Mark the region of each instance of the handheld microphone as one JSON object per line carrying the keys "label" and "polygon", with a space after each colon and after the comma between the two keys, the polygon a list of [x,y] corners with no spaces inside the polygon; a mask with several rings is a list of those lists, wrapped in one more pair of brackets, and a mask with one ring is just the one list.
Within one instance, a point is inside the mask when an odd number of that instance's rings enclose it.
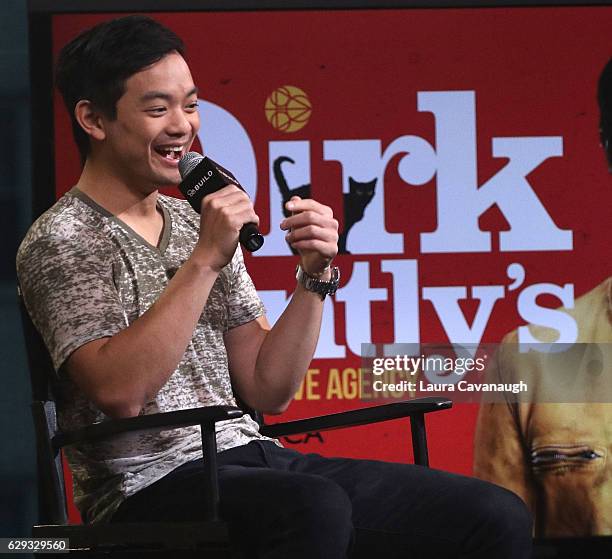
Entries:
{"label": "handheld microphone", "polygon": [[[179,189],[196,212],[200,213],[202,199],[207,195],[217,191],[230,184],[234,184],[245,191],[232,173],[209,158],[201,155],[196,152],[189,152],[182,157],[179,162],[179,170],[182,180],[179,185]],[[256,224],[251,222],[243,225],[240,231],[239,240],[246,250],[253,252],[257,251],[264,244],[264,238],[260,233]]]}

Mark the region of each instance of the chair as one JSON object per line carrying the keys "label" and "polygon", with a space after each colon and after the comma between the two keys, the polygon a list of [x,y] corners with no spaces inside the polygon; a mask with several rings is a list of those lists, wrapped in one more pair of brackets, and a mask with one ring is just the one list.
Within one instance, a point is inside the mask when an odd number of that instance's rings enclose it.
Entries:
{"label": "chair", "polygon": [[[33,398],[32,409],[36,437],[39,492],[39,524],[33,527],[32,535],[36,538],[68,538],[70,553],[80,553],[92,557],[124,556],[135,557],[134,553],[166,555],[171,551],[187,552],[202,549],[206,550],[205,558],[231,557],[227,525],[218,515],[219,491],[217,480],[215,422],[242,417],[244,411],[238,408],[223,406],[190,409],[135,417],[109,420],[69,432],[62,432],[57,425],[55,403],[49,382],[54,372],[49,354],[25,307],[19,287],[18,294],[31,378]],[[64,447],[81,442],[98,440],[129,432],[145,430],[165,430],[200,424],[208,500],[202,503],[205,520],[192,522],[122,523],[70,525],[68,521],[61,452]],[[260,424],[262,434],[275,437],[361,425],[405,417],[410,417],[414,462],[428,467],[428,458],[425,422],[425,413],[451,408],[452,402],[442,398],[424,398],[271,425],[262,425],[262,415],[249,411]]]}

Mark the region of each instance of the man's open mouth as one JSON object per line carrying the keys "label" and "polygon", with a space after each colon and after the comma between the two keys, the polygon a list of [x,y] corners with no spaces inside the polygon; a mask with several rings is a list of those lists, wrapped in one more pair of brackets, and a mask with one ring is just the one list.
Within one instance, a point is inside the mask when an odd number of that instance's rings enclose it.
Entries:
{"label": "man's open mouth", "polygon": [[170,160],[177,161],[182,157],[183,153],[183,146],[160,146],[154,148],[156,152],[165,158]]}

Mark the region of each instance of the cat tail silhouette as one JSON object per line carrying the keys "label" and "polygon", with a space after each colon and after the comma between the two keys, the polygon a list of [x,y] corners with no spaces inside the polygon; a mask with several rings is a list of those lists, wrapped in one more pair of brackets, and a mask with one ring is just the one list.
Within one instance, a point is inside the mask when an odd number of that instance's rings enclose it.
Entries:
{"label": "cat tail silhouette", "polygon": [[289,162],[295,165],[295,161],[291,158],[287,156],[280,156],[274,160],[273,167],[273,173],[281,194],[282,198],[290,197],[290,189],[287,182],[282,170],[282,163]]}
{"label": "cat tail silhouette", "polygon": [[296,162],[291,158],[287,156],[282,156],[275,159],[273,165],[273,173],[282,198],[282,210],[285,217],[287,217],[291,214],[285,208],[285,203],[291,198],[292,194],[286,179],[282,170],[282,164],[286,162],[293,164]]}
{"label": "cat tail silhouette", "polygon": [[346,244],[347,240],[348,232],[347,230],[343,230],[339,235],[338,240],[338,253],[341,254],[350,254],[350,253],[346,248]]}
{"label": "cat tail silhouette", "polygon": [[[291,213],[290,211],[286,210],[285,205],[293,196],[298,196],[303,199],[311,198],[311,186],[309,183],[296,187],[290,188],[282,170],[283,163],[288,162],[295,165],[295,161],[291,158],[287,156],[280,156],[274,160],[273,167],[273,171],[275,179],[279,188],[282,200],[282,205],[281,209],[285,217],[289,217]],[[290,247],[294,255],[297,251]]]}
{"label": "cat tail silhouette", "polygon": [[[288,202],[293,195],[282,170],[282,164],[286,162],[293,164],[296,162],[291,158],[287,156],[280,156],[274,160],[273,167],[273,171],[275,179],[281,195],[281,210],[286,219],[288,217],[292,214],[285,207],[286,202]],[[287,243],[289,246],[293,254],[297,254],[297,251]]]}

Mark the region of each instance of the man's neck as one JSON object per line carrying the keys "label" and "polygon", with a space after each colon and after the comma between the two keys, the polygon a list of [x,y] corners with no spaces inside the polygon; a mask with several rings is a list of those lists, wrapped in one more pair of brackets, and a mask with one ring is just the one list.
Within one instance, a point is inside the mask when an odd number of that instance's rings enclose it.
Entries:
{"label": "man's neck", "polygon": [[146,220],[157,217],[157,190],[147,192],[131,184],[109,171],[109,167],[98,163],[88,157],[80,178],[76,186],[102,207],[119,218]]}
{"label": "man's neck", "polygon": [[158,246],[164,230],[164,218],[161,211],[157,206],[157,190],[147,191],[143,189],[139,189],[125,180],[109,171],[109,166],[98,164],[94,160],[88,159],[80,178],[76,186],[102,207],[118,218],[152,246]]}

